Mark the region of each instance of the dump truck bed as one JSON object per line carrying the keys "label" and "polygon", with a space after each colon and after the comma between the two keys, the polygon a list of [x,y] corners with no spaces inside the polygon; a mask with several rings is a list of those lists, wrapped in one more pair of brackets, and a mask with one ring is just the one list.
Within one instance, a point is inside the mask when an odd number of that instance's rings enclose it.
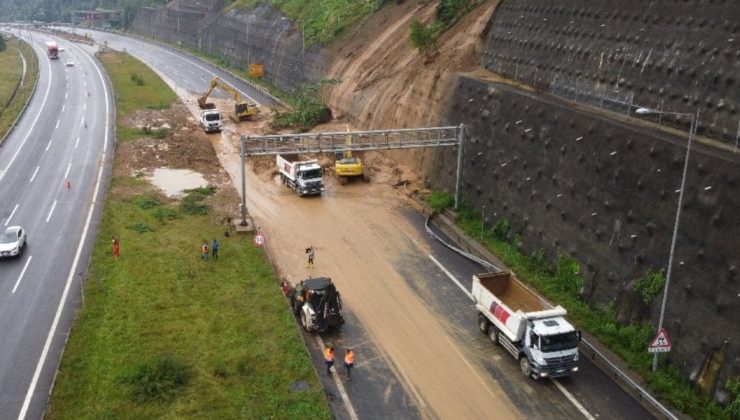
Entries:
{"label": "dump truck bed", "polygon": [[511,272],[493,273],[477,274],[476,277],[480,279],[481,285],[498,298],[513,311],[532,312],[540,311],[553,308],[547,302],[539,298],[534,292],[517,280]]}

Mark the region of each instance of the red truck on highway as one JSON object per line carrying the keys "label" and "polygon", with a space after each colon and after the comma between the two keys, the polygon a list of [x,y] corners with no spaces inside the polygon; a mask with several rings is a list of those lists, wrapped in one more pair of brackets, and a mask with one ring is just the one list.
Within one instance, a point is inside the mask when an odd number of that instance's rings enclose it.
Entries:
{"label": "red truck on highway", "polygon": [[58,51],[59,53],[58,45],[54,42],[47,42],[47,49],[48,55],[50,59],[58,59]]}

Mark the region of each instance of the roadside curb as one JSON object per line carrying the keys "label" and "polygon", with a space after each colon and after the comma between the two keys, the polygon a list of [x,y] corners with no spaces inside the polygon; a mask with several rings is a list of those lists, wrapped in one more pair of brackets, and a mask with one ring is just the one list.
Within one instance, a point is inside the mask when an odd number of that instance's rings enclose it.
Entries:
{"label": "roadside curb", "polygon": [[[34,85],[31,90],[29,95],[20,111],[14,120],[9,127],[7,131],[0,140],[0,146],[4,145],[4,142],[10,135],[15,129],[17,125],[20,120],[24,115],[27,108],[30,102],[34,95],[38,85],[40,69],[39,70],[36,76],[35,80]],[[31,44],[25,43],[30,46],[33,52],[33,47]],[[18,39],[22,41],[19,37]]]}
{"label": "roadside curb", "polygon": [[[624,361],[590,334],[583,332],[584,337],[579,346],[579,351],[583,357],[587,357],[605,374],[649,412],[658,418],[671,419],[689,419],[689,417],[663,405],[646,390],[646,383],[642,377],[630,369]],[[422,210],[423,214],[429,218],[429,223],[436,227],[446,235],[463,251],[487,261],[493,262],[496,266],[508,269],[500,260],[477,241],[466,234],[454,223],[455,214],[448,210],[441,214],[437,214],[425,203],[417,201]],[[540,296],[545,302],[547,300]]]}

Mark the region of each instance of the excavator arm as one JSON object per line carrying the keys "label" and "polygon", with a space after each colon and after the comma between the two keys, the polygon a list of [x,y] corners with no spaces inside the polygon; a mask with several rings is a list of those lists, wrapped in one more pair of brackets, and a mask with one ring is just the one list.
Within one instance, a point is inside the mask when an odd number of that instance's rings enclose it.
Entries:
{"label": "excavator arm", "polygon": [[233,87],[216,76],[213,78],[208,87],[201,97],[198,98],[199,107],[202,109],[212,108],[214,106],[206,102],[209,96],[217,86],[232,96],[235,101],[235,110],[236,118],[240,120],[246,119],[260,112],[256,104],[244,101],[238,90]]}

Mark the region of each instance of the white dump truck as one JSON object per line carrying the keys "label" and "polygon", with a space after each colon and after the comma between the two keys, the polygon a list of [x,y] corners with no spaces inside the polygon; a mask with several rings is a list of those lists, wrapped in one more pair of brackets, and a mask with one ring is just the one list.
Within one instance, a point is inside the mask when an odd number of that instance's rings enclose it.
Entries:
{"label": "white dump truck", "polygon": [[567,376],[578,370],[577,363],[579,358],[578,347],[581,333],[565,320],[566,310],[560,306],[553,307],[518,280],[511,271],[502,272],[478,274],[473,276],[472,291],[478,316],[478,323],[480,331],[488,335],[494,343],[503,347],[519,361],[522,373],[528,377],[538,378]]}
{"label": "white dump truck", "polygon": [[299,155],[295,154],[291,155],[277,155],[277,165],[279,170],[282,183],[293,189],[300,195],[321,194],[324,189],[323,176],[323,172],[321,167],[316,159],[308,160],[301,160]]}
{"label": "white dump truck", "polygon": [[219,110],[214,108],[215,109],[205,109],[201,111],[201,115],[200,122],[201,126],[206,133],[219,132],[221,129],[221,120],[222,118]]}

